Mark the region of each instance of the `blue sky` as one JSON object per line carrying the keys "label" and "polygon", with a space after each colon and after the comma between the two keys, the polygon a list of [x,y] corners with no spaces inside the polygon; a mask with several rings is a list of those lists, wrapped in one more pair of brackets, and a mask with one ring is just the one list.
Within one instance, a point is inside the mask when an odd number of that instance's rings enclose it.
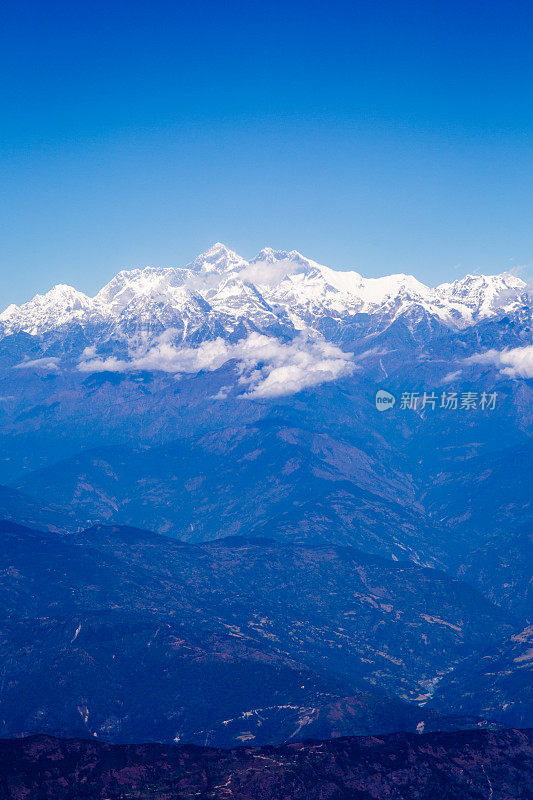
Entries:
{"label": "blue sky", "polygon": [[441,2],[216,2],[22,2],[4,7],[0,29],[1,90],[0,305],[22,301],[63,281],[92,294],[121,268],[151,264],[181,266],[218,239],[247,257],[266,245],[300,251],[330,266],[351,266],[370,276],[404,270],[433,285],[475,271],[496,272],[533,263],[533,49],[533,5],[529,2]]}

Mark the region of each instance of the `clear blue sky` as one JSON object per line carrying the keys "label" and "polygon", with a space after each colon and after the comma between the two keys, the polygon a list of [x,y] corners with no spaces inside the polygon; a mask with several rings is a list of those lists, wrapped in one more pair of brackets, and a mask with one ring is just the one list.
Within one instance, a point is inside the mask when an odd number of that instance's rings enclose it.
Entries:
{"label": "clear blue sky", "polygon": [[181,266],[218,239],[247,257],[265,245],[296,249],[331,266],[353,266],[368,276],[404,270],[432,284],[478,270],[493,272],[533,262],[533,3],[508,0],[321,2],[203,2],[113,2],[24,2],[4,3],[0,28],[1,92],[0,305],[21,301],[62,281],[92,294],[121,268],[149,264]]}

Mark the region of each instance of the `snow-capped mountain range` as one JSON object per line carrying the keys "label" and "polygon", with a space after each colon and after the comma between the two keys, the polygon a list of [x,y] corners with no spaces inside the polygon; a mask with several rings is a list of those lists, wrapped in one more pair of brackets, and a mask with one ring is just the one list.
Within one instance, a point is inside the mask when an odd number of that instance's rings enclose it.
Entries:
{"label": "snow-capped mountain range", "polygon": [[325,335],[333,326],[337,331],[344,321],[366,320],[373,331],[382,331],[400,318],[408,323],[430,320],[453,330],[461,330],[488,318],[512,314],[524,308],[531,309],[531,299],[525,282],[511,273],[490,276],[469,275],[462,279],[430,288],[408,274],[394,274],[379,278],[366,278],[354,271],[335,270],[312,261],[296,251],[277,251],[266,247],[250,260],[246,260],[218,242],[185,267],[150,267],[121,271],[92,298],[67,285],[60,285],[20,306],[10,305],[0,316],[0,338],[21,332],[39,336],[74,328],[90,334],[91,341],[130,341],[135,335],[156,336],[169,329],[174,330],[176,339],[194,344],[212,338],[238,338],[254,331],[290,335],[302,331],[317,331]]}

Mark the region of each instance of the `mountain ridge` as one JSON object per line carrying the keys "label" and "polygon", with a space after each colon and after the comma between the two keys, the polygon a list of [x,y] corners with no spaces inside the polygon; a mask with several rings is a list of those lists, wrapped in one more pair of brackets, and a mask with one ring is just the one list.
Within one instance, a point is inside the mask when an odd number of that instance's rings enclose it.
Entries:
{"label": "mountain ridge", "polygon": [[321,742],[311,740],[304,743],[262,748],[241,747],[233,750],[151,744],[120,746],[78,739],[56,739],[46,735],[0,742],[0,766],[4,772],[3,787],[6,800],[18,800],[22,797],[46,800],[66,800],[83,795],[88,800],[119,800],[125,796],[148,800],[175,797],[205,800],[250,800],[258,798],[284,798],[288,800],[373,800],[377,797],[399,800],[428,800],[435,797],[478,800],[526,800],[532,792],[533,731],[512,729],[498,732],[476,731],[344,738]]}
{"label": "mountain ridge", "polygon": [[20,331],[39,336],[72,325],[107,328],[107,334],[131,335],[133,322],[136,330],[158,332],[173,325],[180,330],[182,340],[188,340],[204,326],[209,328],[200,338],[229,335],[240,318],[246,317],[249,328],[261,331],[276,324],[296,331],[309,328],[319,330],[325,318],[341,319],[367,313],[382,320],[378,327],[385,328],[395,320],[418,309],[453,330],[460,330],[481,320],[512,312],[530,303],[525,282],[508,272],[493,276],[473,275],[431,289],[409,274],[393,274],[378,278],[365,278],[356,271],[332,269],[307,258],[295,250],[287,251],[265,248],[250,260],[246,260],[219,242],[184,267],[147,267],[121,271],[92,298],[70,286],[61,284],[19,306],[12,304],[0,314],[0,338]]}

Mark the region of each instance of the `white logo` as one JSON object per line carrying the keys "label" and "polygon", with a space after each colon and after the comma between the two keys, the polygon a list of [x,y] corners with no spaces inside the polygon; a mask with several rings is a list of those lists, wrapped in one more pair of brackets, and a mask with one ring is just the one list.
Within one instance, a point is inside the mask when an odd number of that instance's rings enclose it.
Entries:
{"label": "white logo", "polygon": [[382,412],[391,409],[394,405],[396,401],[395,396],[386,390],[381,389],[376,392],[375,400],[375,404],[378,411]]}

